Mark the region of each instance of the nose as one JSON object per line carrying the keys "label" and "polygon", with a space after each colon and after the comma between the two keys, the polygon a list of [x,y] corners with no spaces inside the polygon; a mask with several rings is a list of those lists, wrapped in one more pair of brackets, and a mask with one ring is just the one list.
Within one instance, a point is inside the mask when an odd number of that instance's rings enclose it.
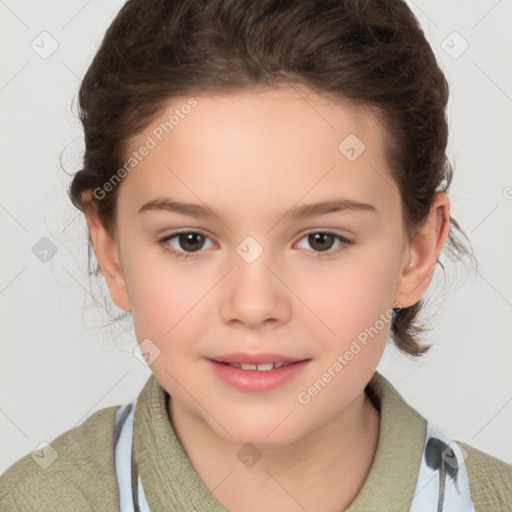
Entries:
{"label": "nose", "polygon": [[247,260],[242,257],[234,260],[234,266],[231,271],[226,277],[223,286],[220,313],[223,321],[230,324],[238,323],[252,329],[258,328],[264,324],[278,325],[288,320],[290,312],[289,296],[290,292],[274,269],[270,267],[271,263],[264,252],[254,259]]}

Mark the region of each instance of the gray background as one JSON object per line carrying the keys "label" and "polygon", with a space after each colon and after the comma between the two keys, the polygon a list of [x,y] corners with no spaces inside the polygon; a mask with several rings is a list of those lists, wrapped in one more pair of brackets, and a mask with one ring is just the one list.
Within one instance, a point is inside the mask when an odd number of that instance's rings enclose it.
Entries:
{"label": "gray background", "polygon": [[[91,292],[87,272],[86,219],[70,204],[65,191],[71,179],[60,165],[71,174],[79,168],[83,146],[81,129],[75,114],[79,84],[110,22],[124,2],[116,0],[39,1],[0,1],[1,37],[4,50],[0,79],[2,137],[0,143],[2,181],[0,204],[2,271],[0,277],[1,324],[0,397],[0,473],[19,458],[80,423],[98,409],[126,402],[136,397],[151,371],[132,354],[137,345],[129,321],[108,329],[101,323],[108,318],[100,292],[107,293],[106,287]],[[512,8],[511,0],[435,1],[408,2],[421,23],[451,85],[449,154],[457,170],[451,191],[452,213],[469,235],[480,265],[478,272],[462,262],[456,264],[443,255],[447,281],[438,270],[427,293],[431,304],[424,319],[434,323],[425,341],[437,343],[421,363],[412,363],[388,347],[378,369],[390,380],[406,400],[444,433],[512,464],[512,270],[512,221],[512,70],[510,63]],[[45,236],[58,250],[46,263],[37,257],[32,248]],[[51,49],[52,38],[59,47],[44,59],[30,45],[39,45],[38,52]]]}

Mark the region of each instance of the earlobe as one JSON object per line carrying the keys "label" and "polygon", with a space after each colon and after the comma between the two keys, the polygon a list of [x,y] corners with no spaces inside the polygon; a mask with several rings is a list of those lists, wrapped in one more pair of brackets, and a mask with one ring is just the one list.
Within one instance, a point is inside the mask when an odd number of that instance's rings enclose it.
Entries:
{"label": "earlobe", "polygon": [[423,225],[411,238],[408,243],[408,264],[403,268],[395,294],[395,301],[400,303],[404,307],[410,307],[418,302],[430,285],[438,258],[448,237],[450,228],[450,205],[448,196],[442,192],[437,192],[427,218]]}
{"label": "earlobe", "polygon": [[94,199],[90,198],[87,194],[83,194],[84,215],[85,215],[94,249],[95,254],[109,290],[113,302],[120,308],[126,311],[131,310],[124,272],[121,263],[119,255],[119,250],[115,239],[111,236],[103,225],[99,217],[97,204]]}

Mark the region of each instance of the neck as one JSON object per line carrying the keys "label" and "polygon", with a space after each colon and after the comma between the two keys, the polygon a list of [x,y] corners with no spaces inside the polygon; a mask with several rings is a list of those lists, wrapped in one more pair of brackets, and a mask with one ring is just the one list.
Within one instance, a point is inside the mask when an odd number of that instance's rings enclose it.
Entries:
{"label": "neck", "polygon": [[344,510],[354,500],[363,485],[370,470],[377,448],[380,424],[380,413],[366,394],[362,392],[350,405],[316,430],[285,446],[273,447],[257,447],[262,456],[254,466],[246,467],[234,457],[241,447],[218,437],[203,421],[186,413],[175,400],[168,399],[167,408],[170,421],[179,440],[200,478],[224,507],[234,512],[242,511],[247,512],[276,509],[285,512],[289,510],[334,511]]}

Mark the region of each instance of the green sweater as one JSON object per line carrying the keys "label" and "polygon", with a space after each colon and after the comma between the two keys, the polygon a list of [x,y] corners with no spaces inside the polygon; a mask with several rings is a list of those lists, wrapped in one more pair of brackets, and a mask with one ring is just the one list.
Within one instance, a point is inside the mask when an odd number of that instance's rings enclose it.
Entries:
{"label": "green sweater", "polygon": [[[119,511],[118,490],[113,457],[113,430],[115,413],[119,405],[98,410],[80,425],[63,433],[50,443],[58,456],[46,469],[36,462],[36,454],[28,454],[12,465],[0,478],[0,512]],[[134,424],[134,454],[147,500],[152,512],[168,511],[223,512],[228,511],[216,499],[197,474],[175,434],[166,411],[166,392],[152,374],[138,396]],[[408,512],[414,493],[426,431],[426,420],[405,402],[388,380],[376,371],[367,389],[369,395],[376,399],[381,415],[378,447],[371,469],[363,486],[346,512]],[[469,453],[465,462],[469,477],[471,495],[477,512],[512,511],[512,466],[463,443],[457,443]]]}

